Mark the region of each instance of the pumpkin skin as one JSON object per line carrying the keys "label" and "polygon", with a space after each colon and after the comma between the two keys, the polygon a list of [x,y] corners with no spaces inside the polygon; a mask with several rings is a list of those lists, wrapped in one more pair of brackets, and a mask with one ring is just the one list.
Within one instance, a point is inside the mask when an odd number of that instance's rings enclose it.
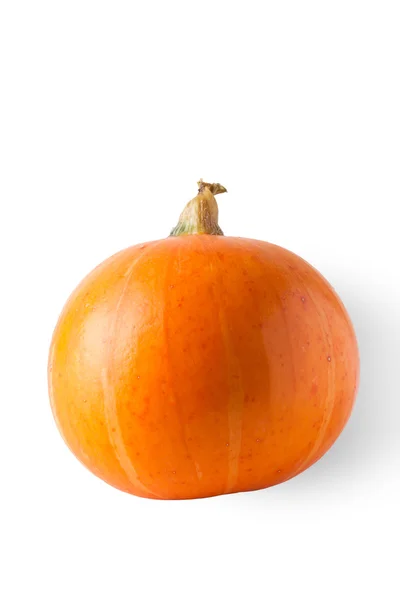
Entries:
{"label": "pumpkin skin", "polygon": [[49,387],[53,414],[64,439],[77,458],[97,476],[119,489],[143,497],[165,499],[196,498],[269,487],[293,477],[317,461],[335,441],[350,416],[358,386],[359,366],[356,338],[346,310],[331,286],[315,269],[295,254],[269,243],[246,239],[203,234],[178,236],[129,248],[108,259],[86,277],[69,299],[61,315],[52,340],[49,363]]}

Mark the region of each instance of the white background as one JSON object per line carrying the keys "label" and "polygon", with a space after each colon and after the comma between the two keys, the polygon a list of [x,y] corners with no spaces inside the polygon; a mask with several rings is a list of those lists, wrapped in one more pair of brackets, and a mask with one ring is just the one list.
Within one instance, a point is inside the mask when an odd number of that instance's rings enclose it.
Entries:
{"label": "white background", "polygon": [[[400,325],[399,232],[400,172],[400,4],[396,1],[220,1],[4,1],[0,4],[1,336],[1,544],[4,550],[0,594],[4,600],[24,599],[233,599],[240,598],[309,599],[399,598],[398,553],[400,486],[400,414],[399,369]],[[347,306],[357,331],[361,357],[361,383],[357,403],[349,424],[335,446],[316,466],[285,484],[264,491],[196,501],[166,502],[137,499],[111,488],[86,471],[65,447],[53,423],[47,396],[46,367],[51,333],[64,301],[81,278],[99,262],[125,246],[168,235],[186,201],[195,195],[197,178],[224,183],[230,194],[219,197],[221,225],[226,234],[269,240],[291,249],[316,266],[332,283]]]}

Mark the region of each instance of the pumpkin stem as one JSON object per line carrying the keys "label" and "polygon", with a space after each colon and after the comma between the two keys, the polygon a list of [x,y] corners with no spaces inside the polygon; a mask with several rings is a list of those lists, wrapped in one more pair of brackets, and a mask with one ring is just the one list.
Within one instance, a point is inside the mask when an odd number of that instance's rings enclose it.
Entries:
{"label": "pumpkin stem", "polygon": [[214,195],[221,193],[227,192],[226,188],[218,183],[205,183],[201,178],[198,184],[198,195],[187,203],[179,218],[177,226],[173,228],[170,235],[175,236],[196,234],[223,235],[222,231],[218,224],[218,206],[216,201]]}

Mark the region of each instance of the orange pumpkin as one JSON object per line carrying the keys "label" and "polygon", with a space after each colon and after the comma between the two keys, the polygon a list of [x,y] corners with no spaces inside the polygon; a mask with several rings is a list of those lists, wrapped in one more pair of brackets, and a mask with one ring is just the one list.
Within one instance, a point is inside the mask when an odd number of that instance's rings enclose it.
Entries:
{"label": "orange pumpkin", "polygon": [[291,252],[266,242],[224,236],[218,225],[218,210],[214,194],[226,191],[221,185],[201,183],[198,195],[188,203],[169,239],[129,247],[104,262],[83,280],[68,301],[57,324],[51,346],[49,364],[49,390],[54,417],[66,443],[79,460],[95,474],[117,488],[139,496],[164,499],[195,498],[269,487],[297,475],[318,460],[338,437],[350,415],[358,385],[359,362],[355,335],[346,310],[331,286],[313,267]]}

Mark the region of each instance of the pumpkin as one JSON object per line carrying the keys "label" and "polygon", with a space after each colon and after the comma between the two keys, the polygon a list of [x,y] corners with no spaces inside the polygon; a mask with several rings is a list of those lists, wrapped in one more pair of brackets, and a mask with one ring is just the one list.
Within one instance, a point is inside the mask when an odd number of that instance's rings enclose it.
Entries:
{"label": "pumpkin", "polygon": [[169,238],[130,247],[109,258],[86,277],[69,298],[56,327],[51,345],[49,363],[49,390],[54,418],[67,445],[86,467],[109,484],[137,496],[159,499],[195,498],[264,488],[288,480],[308,468],[330,448],[344,427],[352,409],[358,384],[359,362],[355,335],[347,311],[330,285],[312,266],[288,250],[262,241],[224,236],[218,224],[218,208],[214,195],[226,191],[221,185],[200,182],[198,195],[187,204]]}

